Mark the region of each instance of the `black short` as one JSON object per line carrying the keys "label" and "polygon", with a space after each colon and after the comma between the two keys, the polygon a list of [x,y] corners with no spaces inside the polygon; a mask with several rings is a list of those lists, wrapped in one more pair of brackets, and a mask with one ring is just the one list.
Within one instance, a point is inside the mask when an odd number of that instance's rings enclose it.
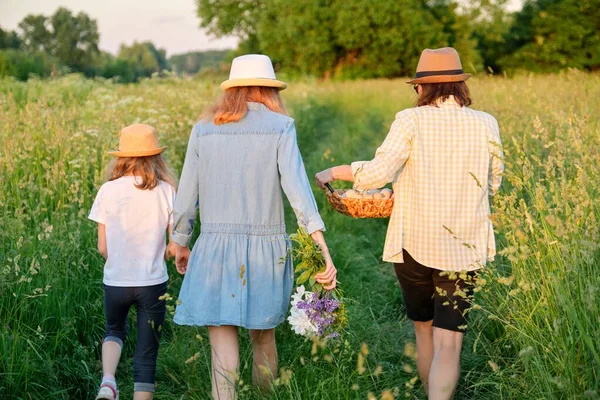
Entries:
{"label": "black short", "polygon": [[415,261],[408,252],[403,250],[404,264],[394,264],[396,274],[400,283],[408,318],[414,321],[428,321],[433,320],[434,327],[460,332],[466,332],[468,310],[470,309],[474,283],[476,278],[476,272],[468,272],[465,280],[459,278],[462,274],[443,271],[427,267]]}

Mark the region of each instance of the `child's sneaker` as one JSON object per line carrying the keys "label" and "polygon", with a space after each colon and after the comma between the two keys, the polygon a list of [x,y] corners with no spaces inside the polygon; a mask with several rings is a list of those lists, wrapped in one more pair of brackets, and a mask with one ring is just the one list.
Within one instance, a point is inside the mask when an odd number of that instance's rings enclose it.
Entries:
{"label": "child's sneaker", "polygon": [[103,384],[102,384],[99,390],[98,394],[95,399],[98,400],[118,400],[118,390],[115,389],[112,385],[105,383]]}

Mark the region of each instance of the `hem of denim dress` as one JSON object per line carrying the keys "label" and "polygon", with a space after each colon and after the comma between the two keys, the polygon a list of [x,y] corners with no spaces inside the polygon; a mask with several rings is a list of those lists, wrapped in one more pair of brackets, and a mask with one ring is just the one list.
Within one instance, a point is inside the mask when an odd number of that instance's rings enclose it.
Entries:
{"label": "hem of denim dress", "polygon": [[123,340],[113,335],[109,335],[104,338],[103,342],[114,342],[118,344],[122,347],[123,347]]}
{"label": "hem of denim dress", "polygon": [[134,385],[134,392],[150,392],[154,393],[155,391],[155,384],[153,383],[135,382]]}
{"label": "hem of denim dress", "polygon": [[243,323],[239,320],[235,321],[231,320],[188,320],[190,319],[182,320],[176,317],[172,320],[178,325],[191,326],[220,326],[224,325],[241,327],[247,329],[259,330],[270,329],[274,329],[279,325],[285,320],[285,316],[282,316],[276,323],[272,324],[251,324]]}

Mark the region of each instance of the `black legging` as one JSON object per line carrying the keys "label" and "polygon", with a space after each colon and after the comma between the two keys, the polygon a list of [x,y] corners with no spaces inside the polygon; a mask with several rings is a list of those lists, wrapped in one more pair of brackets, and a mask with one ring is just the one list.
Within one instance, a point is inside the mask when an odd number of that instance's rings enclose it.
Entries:
{"label": "black legging", "polygon": [[167,292],[167,282],[158,285],[138,287],[118,287],[105,285],[105,300],[106,332],[104,340],[118,342],[122,347],[127,335],[127,318],[130,307],[135,305],[137,310],[137,343],[133,362],[134,376],[134,391],[154,392],[156,368],[156,362],[158,353],[160,337],[166,314],[166,301],[158,298]]}

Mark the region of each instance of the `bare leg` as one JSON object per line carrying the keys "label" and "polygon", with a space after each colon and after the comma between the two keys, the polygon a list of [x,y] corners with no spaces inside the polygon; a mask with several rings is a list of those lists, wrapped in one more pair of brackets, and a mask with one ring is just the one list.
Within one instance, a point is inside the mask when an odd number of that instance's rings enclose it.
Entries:
{"label": "bare leg", "polygon": [[237,398],[235,385],[238,376],[239,360],[238,328],[235,326],[209,326],[208,330],[212,353],[212,395],[214,400],[233,400]]}
{"label": "bare leg", "polygon": [[122,348],[120,343],[118,343],[115,341],[105,341],[102,345],[102,359],[103,373],[104,377],[111,377],[114,379],[120,358]]}
{"label": "bare leg", "polygon": [[423,322],[419,321],[413,321],[415,329],[416,345],[416,359],[417,369],[426,394],[429,394],[429,378],[434,352],[433,333],[432,320]]}
{"label": "bare leg", "polygon": [[463,333],[448,330],[435,327],[433,332],[434,356],[429,375],[429,400],[446,400],[451,399],[459,378],[460,370],[460,356],[462,347]]}
{"label": "bare leg", "polygon": [[135,394],[134,395],[133,399],[136,400],[152,400],[153,398],[153,394],[152,392],[148,392],[137,391],[133,393]]}
{"label": "bare leg", "polygon": [[254,384],[265,390],[269,388],[272,380],[276,378],[277,374],[278,359],[274,329],[266,330],[249,330],[253,351],[253,367],[252,374]]}

